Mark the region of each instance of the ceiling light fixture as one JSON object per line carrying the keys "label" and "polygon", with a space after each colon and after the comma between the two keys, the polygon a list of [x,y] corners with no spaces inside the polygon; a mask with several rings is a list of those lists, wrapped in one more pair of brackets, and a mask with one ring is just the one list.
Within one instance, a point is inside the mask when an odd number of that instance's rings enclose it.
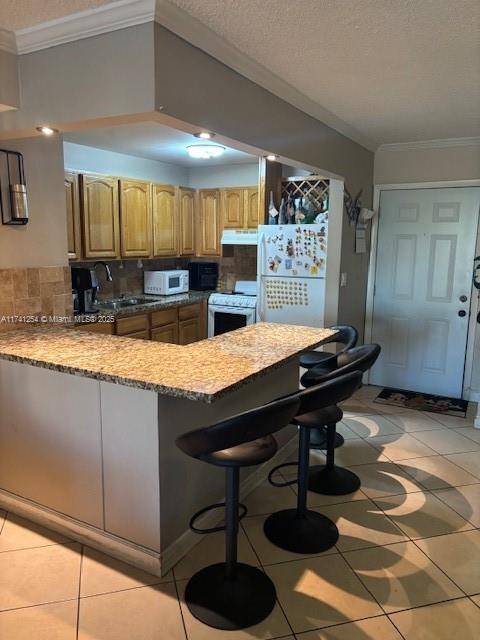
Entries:
{"label": "ceiling light fixture", "polygon": [[266,157],[267,160],[272,161],[276,161],[278,158],[278,156],[274,154],[268,154]]}
{"label": "ceiling light fixture", "polygon": [[194,136],[201,139],[209,140],[207,139],[212,139],[215,135],[214,133],[207,131],[202,131],[198,133],[195,133]]}
{"label": "ceiling light fixture", "polygon": [[55,134],[59,133],[59,131],[49,126],[38,126],[40,127],[36,127],[36,130],[46,136],[51,136]]}
{"label": "ceiling light fixture", "polygon": [[222,155],[225,151],[225,147],[218,145],[212,144],[206,145],[199,144],[187,146],[187,151],[190,157],[200,159],[207,159],[216,158]]}

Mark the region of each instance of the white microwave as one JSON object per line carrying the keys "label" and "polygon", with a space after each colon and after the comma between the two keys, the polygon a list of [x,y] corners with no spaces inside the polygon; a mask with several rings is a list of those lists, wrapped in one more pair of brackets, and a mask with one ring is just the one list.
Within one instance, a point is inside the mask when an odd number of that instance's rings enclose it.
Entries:
{"label": "white microwave", "polygon": [[158,295],[170,295],[188,292],[189,288],[189,274],[188,270],[166,270],[162,271],[144,271],[144,293]]}

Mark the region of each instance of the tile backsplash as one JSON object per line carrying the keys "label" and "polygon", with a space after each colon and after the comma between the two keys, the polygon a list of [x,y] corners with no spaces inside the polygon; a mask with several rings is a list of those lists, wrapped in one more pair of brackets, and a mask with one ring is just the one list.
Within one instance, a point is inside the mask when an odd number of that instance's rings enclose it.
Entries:
{"label": "tile backsplash", "polygon": [[[53,321],[52,316],[63,317],[72,315],[72,303],[70,266],[46,266],[44,267],[0,269],[0,332],[14,328],[25,327],[24,320],[14,321],[15,316],[34,316],[44,322]],[[113,277],[112,283],[106,280],[104,268],[97,267],[97,273],[99,288],[97,295],[99,299],[117,297],[123,294],[137,295],[143,292],[143,268],[152,269],[186,269],[191,258],[164,258],[166,259],[145,260],[139,265],[136,260],[108,261]],[[220,266],[219,289],[232,289],[236,280],[256,280],[256,246],[225,246],[222,258],[193,258],[193,260],[218,261]],[[75,266],[93,267],[94,261],[89,262],[74,262]]]}
{"label": "tile backsplash", "polygon": [[0,332],[17,327],[25,327],[25,322],[13,319],[16,316],[33,316],[44,319],[42,321],[53,321],[53,316],[62,317],[72,315],[72,301],[70,268],[63,266],[48,266],[44,267],[0,269]]}
{"label": "tile backsplash", "polygon": [[[96,270],[99,287],[97,294],[98,299],[117,297],[121,295],[137,295],[143,292],[143,269],[150,269],[166,270],[171,269],[187,269],[190,260],[199,261],[218,261],[220,266],[219,289],[231,289],[236,280],[256,280],[256,246],[225,246],[223,256],[219,258],[204,257],[200,258],[178,258],[144,259],[139,263],[135,260],[113,261],[105,261],[110,267],[112,274],[112,282],[107,282],[105,271],[100,265]],[[76,266],[92,268],[96,261],[80,261],[71,264]]]}

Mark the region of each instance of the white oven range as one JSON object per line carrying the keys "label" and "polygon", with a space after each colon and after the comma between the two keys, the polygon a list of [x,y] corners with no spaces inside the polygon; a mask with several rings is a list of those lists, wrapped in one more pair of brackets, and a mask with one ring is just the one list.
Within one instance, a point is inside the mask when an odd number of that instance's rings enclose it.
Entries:
{"label": "white oven range", "polygon": [[232,292],[226,292],[212,293],[209,298],[208,303],[208,337],[212,337],[230,331],[252,324],[256,322],[256,295],[257,285],[256,281],[237,281]]}

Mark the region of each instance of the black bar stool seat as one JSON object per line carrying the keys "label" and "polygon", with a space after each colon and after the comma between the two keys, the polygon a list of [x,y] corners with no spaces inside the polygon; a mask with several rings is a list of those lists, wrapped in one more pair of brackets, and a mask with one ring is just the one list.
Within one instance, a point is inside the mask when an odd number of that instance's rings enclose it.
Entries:
{"label": "black bar stool seat", "polygon": [[202,461],[222,467],[245,467],[258,465],[269,460],[276,453],[278,448],[276,440],[270,435],[237,446],[205,454],[198,457]]}
{"label": "black bar stool seat", "polygon": [[341,421],[343,417],[343,413],[341,409],[335,405],[316,410],[296,417],[294,422],[299,426],[303,426],[311,429],[320,427],[318,425],[325,425],[333,423],[337,423]]}
{"label": "black bar stool seat", "polygon": [[[350,470],[335,465],[335,446],[336,426],[341,419],[333,419],[322,424],[326,427],[326,464],[310,467],[308,487],[310,491],[320,494],[334,496],[351,494],[358,490],[361,484],[360,478]],[[302,378],[302,384],[308,388],[316,388],[318,384],[323,383],[327,380],[334,380],[339,376],[343,377],[347,373],[354,371],[366,372],[376,362],[381,350],[378,344],[359,346],[346,351],[338,357],[338,368],[327,375],[323,373],[322,369],[315,367],[306,372]],[[335,417],[333,412],[331,418]]]}
{"label": "black bar stool seat", "polygon": [[[339,536],[338,530],[334,522],[322,514],[307,508],[307,499],[309,464],[310,431],[324,425],[326,419],[333,419],[343,414],[333,405],[352,395],[361,383],[361,372],[352,372],[346,375],[299,392],[297,396],[300,401],[299,411],[293,422],[299,426],[299,447],[297,469],[297,506],[293,509],[282,510],[272,514],[264,521],[264,533],[271,542],[282,549],[297,553],[318,553],[328,550],[336,544]],[[280,465],[271,471],[269,479],[274,486],[282,486],[271,481],[274,472],[286,465]],[[318,420],[311,420],[310,415],[315,414]],[[283,484],[292,484],[291,481]]]}
{"label": "black bar stool seat", "polygon": [[[226,480],[226,502],[205,508],[192,517],[191,526],[194,531],[204,533],[225,529],[226,553],[225,562],[208,566],[198,572],[189,580],[185,592],[185,601],[192,615],[208,626],[224,630],[238,630],[258,624],[270,614],[276,604],[276,590],[270,578],[260,569],[237,561],[237,543],[239,520],[239,468],[261,464],[273,457],[277,450],[277,444],[272,435],[287,425],[298,412],[299,401],[294,395],[259,408],[239,414],[216,424],[189,432],[179,437],[175,443],[186,454],[206,463],[225,468]],[[192,525],[199,515],[219,506],[225,506],[225,527],[215,527],[209,530],[199,530]]]}
{"label": "black bar stool seat", "polygon": [[[334,354],[327,352],[310,351],[300,356],[300,366],[307,369],[315,367],[316,377],[326,376],[331,372],[338,368],[338,360],[340,355],[346,351],[356,346],[358,339],[358,332],[353,326],[347,325],[336,325],[329,328],[338,332],[325,343],[338,343],[343,345],[343,348]],[[310,448],[323,450],[326,449],[326,430],[321,428],[311,431]],[[336,449],[344,444],[344,437],[340,434],[336,432],[334,445]]]}
{"label": "black bar stool seat", "polygon": [[335,343],[343,344],[343,348],[338,352],[333,354],[328,352],[310,351],[300,356],[300,366],[309,369],[315,366],[319,366],[324,368],[329,371],[334,370],[337,366],[337,359],[339,354],[356,346],[358,339],[358,332],[353,326],[347,325],[335,325],[328,328],[338,332],[333,336],[327,340],[322,344]]}

